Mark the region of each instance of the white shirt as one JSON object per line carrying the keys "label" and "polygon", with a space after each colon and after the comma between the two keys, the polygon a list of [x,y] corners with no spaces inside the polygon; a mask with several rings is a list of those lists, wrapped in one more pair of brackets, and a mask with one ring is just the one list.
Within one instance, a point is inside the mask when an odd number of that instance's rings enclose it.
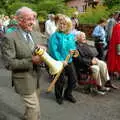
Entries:
{"label": "white shirt", "polygon": [[55,24],[55,21],[49,20],[47,20],[45,24],[45,31],[48,36],[52,35],[56,30],[57,28]]}
{"label": "white shirt", "polygon": [[30,33],[26,33],[27,32],[22,31],[24,32],[22,32],[24,37],[27,42],[28,40],[26,36],[28,34],[28,35],[30,39],[30,43],[29,44],[31,48],[32,52],[34,49],[34,42]]}

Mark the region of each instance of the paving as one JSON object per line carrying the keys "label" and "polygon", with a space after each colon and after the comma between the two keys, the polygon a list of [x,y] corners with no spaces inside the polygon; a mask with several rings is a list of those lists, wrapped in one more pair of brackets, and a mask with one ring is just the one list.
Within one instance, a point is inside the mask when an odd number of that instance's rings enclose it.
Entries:
{"label": "paving", "polygon": [[[50,93],[46,93],[46,91],[50,83],[49,75],[48,74],[45,70],[46,69],[42,69],[42,73],[40,81],[41,91],[40,100],[41,116],[41,120],[120,120],[120,90],[113,90],[105,95],[104,96],[100,95],[98,95],[94,96],[90,94],[86,94],[79,91],[80,90],[75,90],[73,93],[77,101],[78,102],[74,104],[67,101],[64,101],[64,104],[60,105],[58,105],[55,101],[54,91],[53,91]],[[11,87],[11,71],[9,71],[5,69],[1,59],[0,60],[0,120],[21,120],[22,117],[24,112],[24,106],[21,99],[19,95],[14,92],[14,88]],[[120,85],[120,81],[116,80],[113,81],[113,82],[118,85]]]}

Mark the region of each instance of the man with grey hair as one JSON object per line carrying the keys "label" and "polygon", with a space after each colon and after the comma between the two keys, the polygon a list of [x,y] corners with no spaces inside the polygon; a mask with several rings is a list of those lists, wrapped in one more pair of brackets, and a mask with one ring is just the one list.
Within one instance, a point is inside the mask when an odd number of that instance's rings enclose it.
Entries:
{"label": "man with grey hair", "polygon": [[12,71],[12,78],[13,84],[15,88],[15,91],[21,96],[23,100],[25,105],[25,109],[24,120],[40,120],[40,109],[38,95],[36,89],[37,91],[37,75],[39,66],[37,65],[41,63],[41,61],[40,56],[34,55],[32,54],[35,47],[40,45],[41,44],[43,45],[45,41],[39,33],[33,31],[33,27],[36,20],[35,15],[36,13],[31,9],[27,7],[23,7],[16,11],[16,17],[18,24],[18,26],[17,30],[14,31],[5,35],[3,42],[2,51],[4,59],[7,61],[6,67],[10,70]]}

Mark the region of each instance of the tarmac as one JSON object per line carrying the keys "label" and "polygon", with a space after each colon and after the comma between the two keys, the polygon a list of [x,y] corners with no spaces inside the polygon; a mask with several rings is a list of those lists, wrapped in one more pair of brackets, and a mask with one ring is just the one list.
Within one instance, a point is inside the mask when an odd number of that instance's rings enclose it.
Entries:
{"label": "tarmac", "polygon": [[[40,92],[41,90],[40,99],[41,119],[39,120],[120,120],[120,90],[113,90],[113,89],[105,95],[104,96],[100,95],[84,94],[86,93],[81,92],[81,90],[75,90],[74,89],[73,94],[78,102],[74,104],[67,101],[63,101],[65,102],[61,105],[57,104],[55,100],[54,91],[53,89],[52,92],[48,93],[46,93],[46,91],[51,81],[48,74],[44,68],[43,67],[42,72],[43,74],[41,75],[40,82]],[[11,71],[9,71],[5,69],[1,58],[0,60],[0,120],[21,120],[22,117],[24,113],[24,106],[22,100],[19,95],[15,93],[14,88],[11,87]],[[113,80],[112,82],[119,86],[120,86],[120,81],[118,80]]]}

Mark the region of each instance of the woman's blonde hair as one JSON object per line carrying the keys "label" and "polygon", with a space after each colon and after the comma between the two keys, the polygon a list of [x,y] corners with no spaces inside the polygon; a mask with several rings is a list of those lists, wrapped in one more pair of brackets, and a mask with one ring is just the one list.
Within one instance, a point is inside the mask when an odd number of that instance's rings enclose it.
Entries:
{"label": "woman's blonde hair", "polygon": [[67,16],[62,14],[58,14],[55,16],[55,20],[56,24],[59,24],[58,21],[65,21],[66,25],[67,23],[67,28],[65,32],[68,33],[72,28],[72,23],[71,19]]}

